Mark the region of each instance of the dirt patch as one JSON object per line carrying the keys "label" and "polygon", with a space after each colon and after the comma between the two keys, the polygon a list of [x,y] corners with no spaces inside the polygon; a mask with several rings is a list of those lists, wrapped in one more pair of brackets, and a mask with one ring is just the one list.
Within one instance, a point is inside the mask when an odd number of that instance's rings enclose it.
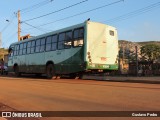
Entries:
{"label": "dirt patch", "polygon": [[17,110],[4,104],[0,103],[0,111],[17,111]]}

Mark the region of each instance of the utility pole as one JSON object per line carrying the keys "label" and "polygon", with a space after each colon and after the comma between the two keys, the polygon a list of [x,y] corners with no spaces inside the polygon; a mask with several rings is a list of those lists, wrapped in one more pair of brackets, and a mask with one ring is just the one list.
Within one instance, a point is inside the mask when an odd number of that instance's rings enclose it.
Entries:
{"label": "utility pole", "polygon": [[18,10],[18,41],[20,41],[21,26],[20,15],[20,10]]}
{"label": "utility pole", "polygon": [[136,76],[138,76],[138,52],[137,45],[135,46],[136,54]]}
{"label": "utility pole", "polygon": [[124,44],[123,42],[123,56],[122,61],[124,65],[124,51],[125,53],[124,49],[125,51],[124,46],[125,48]]}

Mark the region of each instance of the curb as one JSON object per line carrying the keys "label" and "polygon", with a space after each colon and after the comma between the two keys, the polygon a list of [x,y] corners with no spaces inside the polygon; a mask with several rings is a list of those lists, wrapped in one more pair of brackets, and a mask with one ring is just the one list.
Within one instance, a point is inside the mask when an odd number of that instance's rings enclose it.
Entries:
{"label": "curb", "polygon": [[[146,84],[160,84],[160,81],[147,81],[147,80],[108,80],[108,81],[110,81],[110,82],[146,83]],[[107,80],[106,80],[107,81]]]}
{"label": "curb", "polygon": [[140,79],[135,79],[136,77],[133,79],[130,77],[126,78],[120,77],[114,78],[116,77],[111,78],[113,77],[98,76],[85,76],[81,79],[88,80],[96,80],[101,81],[116,82],[122,82],[135,83],[139,83],[154,84],[160,84],[160,79],[158,80],[146,80],[142,79],[138,78]]}

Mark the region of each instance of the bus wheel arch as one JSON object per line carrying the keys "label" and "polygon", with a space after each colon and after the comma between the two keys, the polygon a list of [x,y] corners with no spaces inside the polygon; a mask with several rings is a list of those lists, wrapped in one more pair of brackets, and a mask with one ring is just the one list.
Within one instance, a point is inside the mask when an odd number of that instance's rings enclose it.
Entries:
{"label": "bus wheel arch", "polygon": [[48,79],[52,79],[55,74],[55,70],[54,63],[55,62],[49,61],[46,63],[46,75]]}

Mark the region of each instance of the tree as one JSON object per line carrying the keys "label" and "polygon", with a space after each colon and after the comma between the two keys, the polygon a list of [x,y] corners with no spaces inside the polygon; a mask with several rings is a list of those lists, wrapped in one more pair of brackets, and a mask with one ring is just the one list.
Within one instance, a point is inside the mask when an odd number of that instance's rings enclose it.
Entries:
{"label": "tree", "polygon": [[154,61],[158,59],[159,57],[160,59],[160,46],[155,44],[148,44],[141,47],[141,54],[143,59],[150,61]]}
{"label": "tree", "polygon": [[0,58],[1,60],[4,56],[4,55],[8,53],[8,50],[3,48],[0,48]]}

